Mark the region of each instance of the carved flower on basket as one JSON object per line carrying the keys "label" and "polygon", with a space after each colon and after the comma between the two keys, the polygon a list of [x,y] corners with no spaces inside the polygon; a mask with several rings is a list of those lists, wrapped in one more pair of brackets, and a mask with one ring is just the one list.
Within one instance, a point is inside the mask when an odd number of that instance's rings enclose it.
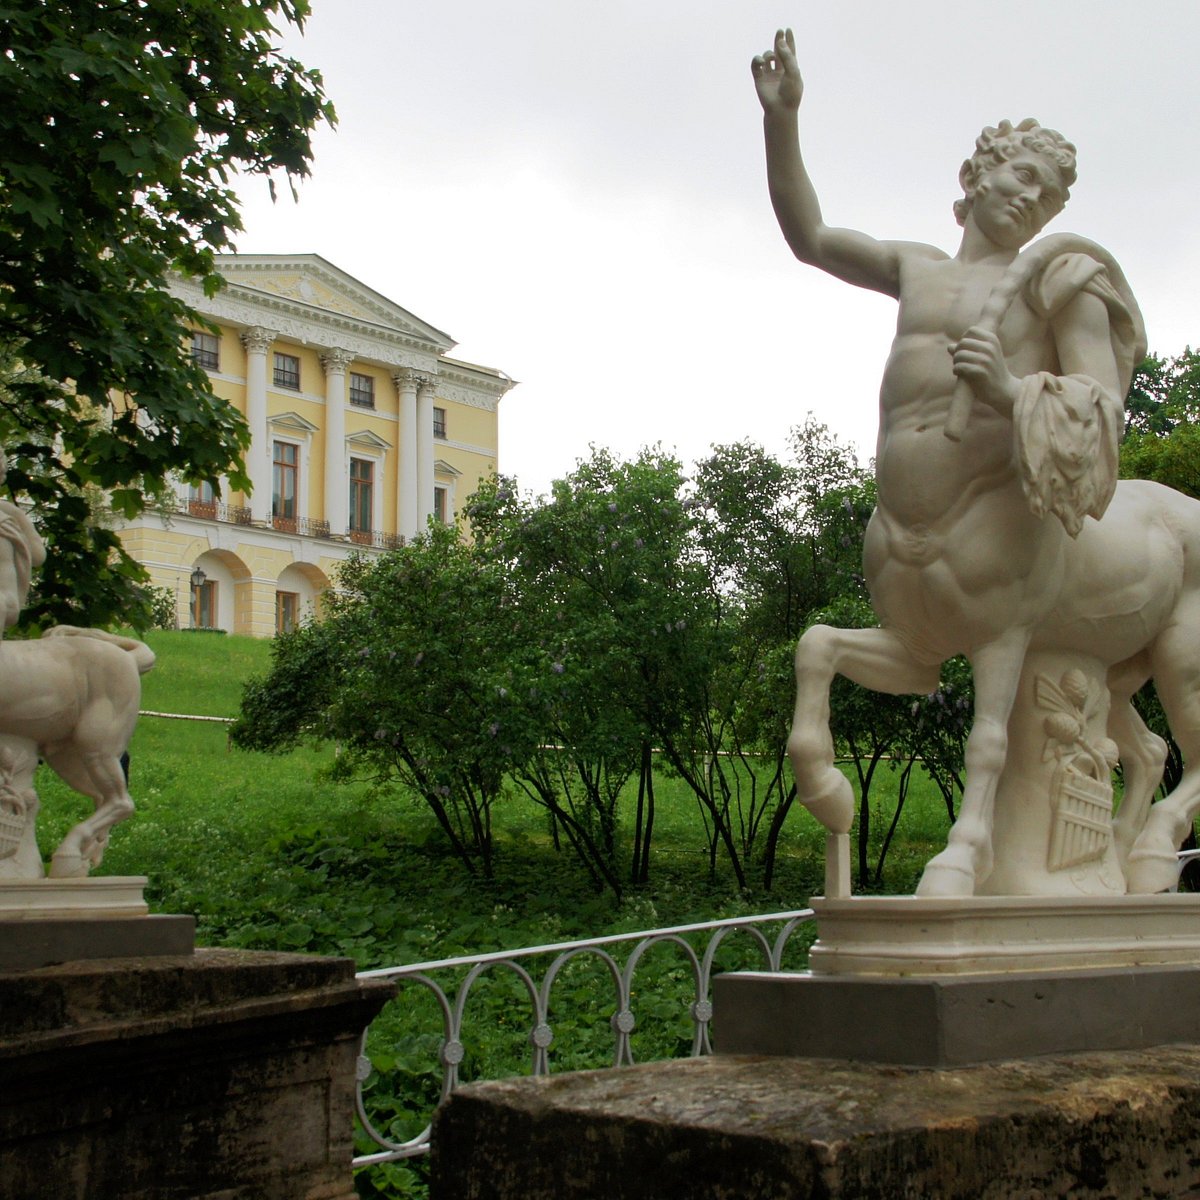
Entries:
{"label": "carved flower on basket", "polygon": [[1099,690],[1092,688],[1085,674],[1078,669],[1071,669],[1063,674],[1057,685],[1046,675],[1037,675],[1035,682],[1036,703],[1042,708],[1051,710],[1044,720],[1043,727],[1047,740],[1043,752],[1043,761],[1058,759],[1067,767],[1098,779],[1105,777],[1118,760],[1117,746],[1107,736],[1090,743],[1086,737],[1087,728],[1098,709],[1100,698]]}

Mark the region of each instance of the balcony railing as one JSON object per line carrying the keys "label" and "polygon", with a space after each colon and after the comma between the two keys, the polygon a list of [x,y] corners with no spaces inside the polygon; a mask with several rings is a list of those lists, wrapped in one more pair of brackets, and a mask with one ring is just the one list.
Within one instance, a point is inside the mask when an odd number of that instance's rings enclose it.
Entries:
{"label": "balcony railing", "polygon": [[351,530],[348,534],[349,540],[356,545],[388,550],[396,549],[404,545],[404,537],[377,530]]}
{"label": "balcony railing", "polygon": [[275,514],[272,518],[272,527],[277,531],[304,536],[326,538],[331,536],[330,526],[328,521],[304,517],[289,517]]}
{"label": "balcony railing", "polygon": [[[526,1030],[531,1049],[530,1074],[547,1076],[551,1071],[550,1049],[555,1037],[550,1016],[554,984],[571,973],[563,970],[573,961],[590,957],[600,965],[611,987],[607,1002],[589,986],[587,1003],[594,1022],[606,1017],[613,1036],[613,1065],[618,1067],[634,1063],[631,1036],[637,1026],[638,1005],[659,1009],[662,999],[635,987],[635,972],[649,950],[663,944],[675,952],[691,982],[686,1010],[693,1028],[691,1057],[711,1054],[710,1023],[712,1018],[711,981],[717,952],[731,936],[739,933],[756,955],[755,969],[778,973],[791,936],[802,924],[815,926],[813,909],[795,911],[721,920],[365,971],[358,977],[390,979],[402,988],[411,984],[431,992],[441,1015],[441,1040],[438,1054],[442,1075],[441,1099],[445,1099],[460,1083],[459,1066],[465,1058],[464,1019],[475,983],[494,967],[517,978],[527,1006],[525,1015],[509,1006],[504,1013],[507,1024]],[[357,1167],[419,1156],[429,1152],[431,1122],[416,1136],[402,1143],[386,1137],[373,1123],[363,1091],[376,1076],[368,1051],[393,1058],[392,1047],[369,1045],[369,1029],[364,1036],[357,1072],[357,1112],[364,1132],[381,1149],[354,1158]],[[622,966],[612,954],[619,946],[627,952]],[[567,982],[562,991],[578,991],[578,981]],[[760,927],[773,927],[773,939]]]}
{"label": "balcony railing", "polygon": [[[186,499],[177,501],[170,506],[193,517],[243,525],[254,525],[252,511],[249,507],[226,504],[215,500]],[[328,521],[305,517],[289,517],[276,515],[271,518],[271,527],[278,531],[302,536],[329,539],[335,536]],[[405,544],[405,538],[379,530],[351,530],[345,536],[355,545],[385,550],[397,549]]]}
{"label": "balcony railing", "polygon": [[229,505],[215,500],[209,501],[190,499],[186,502],[186,510],[189,515],[202,519],[245,525],[252,524],[252,514],[250,508],[243,506]]}

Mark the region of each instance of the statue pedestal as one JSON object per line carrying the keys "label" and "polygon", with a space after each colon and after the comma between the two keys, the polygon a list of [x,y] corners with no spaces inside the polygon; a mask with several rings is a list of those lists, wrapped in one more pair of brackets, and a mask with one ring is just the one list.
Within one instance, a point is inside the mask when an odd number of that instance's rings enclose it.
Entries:
{"label": "statue pedestal", "polygon": [[144,876],[111,876],[104,877],[67,879],[41,878],[25,880],[0,880],[0,921],[19,920],[117,918],[142,917],[150,911],[142,893],[148,878]]}
{"label": "statue pedestal", "polygon": [[53,1197],[57,1200],[146,1200],[149,1196],[203,1200],[353,1200],[351,1157],[356,1062],[362,1031],[395,990],[389,982],[356,980],[352,961],[303,955],[199,949],[194,954],[75,962],[36,970],[0,971],[0,1194],[6,1197]]}
{"label": "statue pedestal", "polygon": [[1200,896],[978,897],[962,901],[909,898],[815,900],[820,932],[809,974],[729,974],[713,980],[715,1057],[472,1085],[453,1092],[434,1118],[431,1175],[434,1200],[661,1200],[777,1200],[893,1198],[1010,1200],[1069,1195],[1074,1200],[1200,1196]]}
{"label": "statue pedestal", "polygon": [[1022,971],[1051,971],[1200,963],[1200,894],[1166,894],[1139,896],[991,896],[964,898],[885,897],[813,898],[812,905],[817,917],[818,939],[809,953],[813,975],[892,976],[968,975]]}
{"label": "statue pedestal", "polygon": [[1200,1043],[1200,966],[1177,966],[913,978],[883,978],[753,973],[727,974],[713,980],[714,1038],[719,1053],[813,1057],[925,1067],[946,1067],[1069,1052],[1138,1049],[1174,1043]]}
{"label": "statue pedestal", "polygon": [[1060,1052],[1142,1048],[1174,1042],[1200,1041],[1200,895],[1166,894],[1122,897],[978,897],[962,900],[905,897],[814,899],[819,933],[810,953],[811,971],[791,974],[735,973],[714,979],[714,1038],[721,1053],[798,1055],[927,1066],[953,1065]]}
{"label": "statue pedestal", "polygon": [[150,915],[143,894],[146,876],[115,876],[97,878],[0,880],[0,971],[25,970],[83,960],[192,954],[194,947],[195,919],[187,915]]}

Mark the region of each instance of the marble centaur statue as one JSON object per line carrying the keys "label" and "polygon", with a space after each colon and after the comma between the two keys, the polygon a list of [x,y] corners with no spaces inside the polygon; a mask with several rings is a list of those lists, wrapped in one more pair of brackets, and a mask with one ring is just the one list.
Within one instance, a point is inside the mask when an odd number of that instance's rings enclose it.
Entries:
{"label": "marble centaur statue", "polygon": [[[94,801],[95,813],[71,828],[52,856],[50,874],[55,877],[82,877],[101,860],[112,827],[134,811],[121,761],[132,735],[140,702],[140,676],[152,668],[155,654],[142,642],[96,630],[58,625],[36,640],[0,639],[0,881],[41,878],[44,872],[36,840],[37,797],[32,778],[40,757],[70,786]],[[46,549],[28,516],[10,501],[0,501],[0,620],[5,631],[15,623],[27,599],[32,571],[45,561]],[[0,480],[7,464],[0,452]]]}
{"label": "marble centaur statue", "polygon": [[[800,153],[797,118],[803,87],[790,30],[751,65],[764,116],[769,191],[783,234],[797,258],[848,282],[898,299],[897,331],[882,379],[877,457],[878,506],[865,533],[864,570],[880,625],[872,629],[810,628],[796,654],[797,697],[789,751],[801,799],[833,835],[849,831],[854,809],[851,787],[834,765],[827,693],[837,673],[877,692],[932,693],[945,659],[966,654],[975,678],[975,719],[967,741],[965,793],[946,848],[928,863],[917,892],[924,897],[1028,893],[1157,892],[1176,880],[1176,851],[1200,804],[1200,504],[1160,485],[1116,479],[1124,396],[1145,344],[1140,314],[1119,267],[1101,247],[1067,234],[1029,244],[1064,206],[1075,177],[1075,147],[1032,119],[985,129],[959,175],[965,195],[953,205],[963,236],[954,256],[924,244],[884,241],[826,224]],[[1137,716],[1129,697],[1152,677],[1188,767],[1175,792],[1152,806],[1166,749]],[[1124,768],[1125,797],[1113,821],[1111,769],[1119,756]]]}

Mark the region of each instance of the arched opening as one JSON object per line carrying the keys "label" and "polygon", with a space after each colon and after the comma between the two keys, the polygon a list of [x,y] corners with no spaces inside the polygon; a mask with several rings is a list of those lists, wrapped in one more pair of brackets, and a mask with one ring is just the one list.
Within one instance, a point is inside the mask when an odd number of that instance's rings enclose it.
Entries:
{"label": "arched opening", "polygon": [[228,551],[217,550],[202,553],[190,567],[187,582],[188,606],[181,627],[193,629],[220,629],[234,633],[238,628],[237,588],[250,579],[250,571],[239,558]]}
{"label": "arched opening", "polygon": [[276,584],[275,603],[275,633],[288,632],[299,624],[318,615],[320,596],[329,585],[328,577],[312,564],[292,563],[281,573]]}

